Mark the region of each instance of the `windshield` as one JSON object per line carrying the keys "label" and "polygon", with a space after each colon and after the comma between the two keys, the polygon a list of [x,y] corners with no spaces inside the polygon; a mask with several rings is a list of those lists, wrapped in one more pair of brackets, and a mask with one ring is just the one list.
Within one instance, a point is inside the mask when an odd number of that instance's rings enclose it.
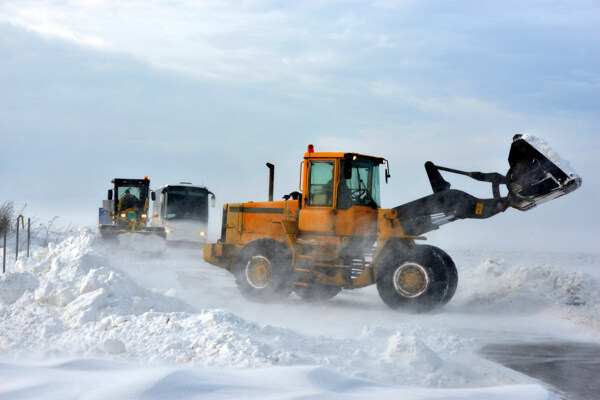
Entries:
{"label": "windshield", "polygon": [[[379,164],[374,160],[366,158],[359,158],[356,160],[341,160],[341,172],[337,205],[338,209],[346,209],[354,205],[361,205],[370,206],[374,208],[380,208],[380,202],[379,169]],[[349,168],[351,171],[351,176],[347,179],[347,172]]]}
{"label": "windshield", "polygon": [[172,219],[183,220],[198,220],[206,223],[208,219],[208,194],[207,190],[199,188],[183,187],[169,187],[164,191],[165,195],[162,211],[162,215],[165,219],[174,220]]}
{"label": "windshield", "polygon": [[117,186],[116,190],[117,198],[116,198],[118,210],[126,210],[131,208],[135,208],[142,210],[145,206],[146,201],[148,196],[148,188],[144,185],[137,185],[134,183],[129,184],[125,184]]}
{"label": "windshield", "polygon": [[117,188],[117,194],[119,199],[120,199],[127,193],[128,193],[134,196],[139,200],[143,198],[145,201],[145,193],[144,188],[142,188],[135,186],[122,186]]}

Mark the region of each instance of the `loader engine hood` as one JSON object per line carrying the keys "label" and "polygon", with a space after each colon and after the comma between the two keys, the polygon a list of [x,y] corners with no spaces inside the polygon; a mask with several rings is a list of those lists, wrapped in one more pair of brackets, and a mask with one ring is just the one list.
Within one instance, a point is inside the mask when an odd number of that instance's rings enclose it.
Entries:
{"label": "loader engine hood", "polygon": [[510,168],[506,176],[509,194],[507,198],[509,205],[514,208],[525,211],[539,204],[553,199],[573,191],[581,186],[582,181],[578,174],[569,166],[568,162],[562,159],[546,142],[539,138],[528,134],[514,136],[508,159]]}

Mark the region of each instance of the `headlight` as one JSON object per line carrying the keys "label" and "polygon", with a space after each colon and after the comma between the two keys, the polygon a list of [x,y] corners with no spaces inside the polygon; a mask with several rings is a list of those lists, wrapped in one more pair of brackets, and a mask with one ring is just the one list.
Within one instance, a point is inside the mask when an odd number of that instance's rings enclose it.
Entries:
{"label": "headlight", "polygon": [[121,218],[125,218],[126,216],[125,212],[124,214],[123,212],[121,215]]}
{"label": "headlight", "polygon": [[143,218],[147,218],[147,215],[146,214],[142,214],[141,217]]}
{"label": "headlight", "polygon": [[205,236],[205,232],[200,232],[200,236]]}

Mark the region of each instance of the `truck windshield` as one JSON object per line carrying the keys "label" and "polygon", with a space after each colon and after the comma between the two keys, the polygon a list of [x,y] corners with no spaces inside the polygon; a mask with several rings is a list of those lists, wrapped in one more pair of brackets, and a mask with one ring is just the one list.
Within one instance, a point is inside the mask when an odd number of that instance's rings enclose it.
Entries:
{"label": "truck windshield", "polygon": [[185,187],[169,187],[166,191],[162,213],[164,218],[170,220],[198,220],[206,223],[208,219],[208,194],[206,189]]}
{"label": "truck windshield", "polygon": [[[380,208],[379,164],[375,160],[364,158],[359,158],[355,160],[341,160],[341,166],[340,181],[338,191],[338,196],[337,207],[340,209],[346,209],[354,205],[363,205],[375,208]],[[347,168],[351,168],[351,177],[346,179],[344,172]],[[350,163],[350,167],[348,167],[347,163]]]}

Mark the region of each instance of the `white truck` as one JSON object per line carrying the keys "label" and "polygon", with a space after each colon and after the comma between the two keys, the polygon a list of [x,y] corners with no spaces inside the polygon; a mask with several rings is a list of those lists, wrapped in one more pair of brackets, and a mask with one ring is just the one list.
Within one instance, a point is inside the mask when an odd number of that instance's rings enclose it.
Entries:
{"label": "white truck", "polygon": [[206,243],[209,209],[208,201],[210,196],[211,207],[215,207],[215,195],[205,187],[194,185],[189,182],[180,182],[182,183],[164,185],[155,190],[156,199],[153,203],[153,213],[156,217],[152,219],[153,226],[165,228],[167,241]]}

